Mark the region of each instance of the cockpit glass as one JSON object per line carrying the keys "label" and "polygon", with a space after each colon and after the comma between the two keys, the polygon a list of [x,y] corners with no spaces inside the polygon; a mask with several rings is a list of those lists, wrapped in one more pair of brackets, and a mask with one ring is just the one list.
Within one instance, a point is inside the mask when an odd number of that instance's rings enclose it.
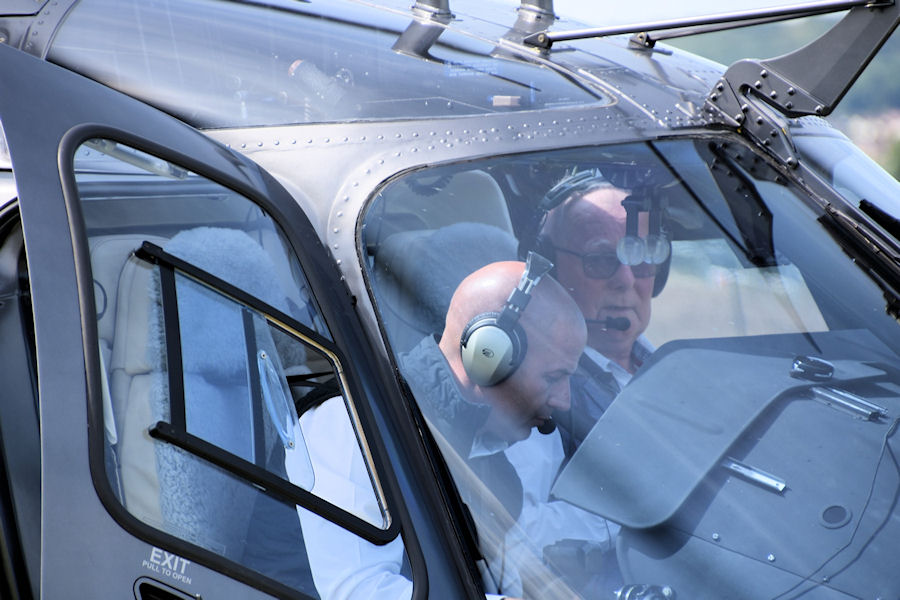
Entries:
{"label": "cockpit glass", "polygon": [[[900,420],[900,334],[895,283],[862,255],[809,195],[735,137],[707,137],[535,152],[436,166],[400,175],[376,192],[365,213],[360,235],[372,296],[401,375],[474,520],[482,552],[485,590],[532,598],[607,598],[616,590],[655,592],[657,597],[777,598],[824,594],[871,597],[900,586],[893,564],[900,527],[895,508],[899,486],[896,430]],[[537,254],[553,263],[544,276]]]}
{"label": "cockpit glass", "polygon": [[390,513],[368,440],[346,379],[347,373],[299,261],[280,225],[261,205],[221,184],[137,148],[109,139],[90,139],[74,155],[74,177],[89,247],[96,320],[99,391],[91,398],[103,421],[92,442],[103,447],[105,478],[97,479],[110,504],[142,525],[219,556],[259,578],[264,577],[305,597],[320,598],[342,575],[325,558],[340,550],[364,554],[374,547],[388,548],[400,565],[406,556],[398,525]]}
{"label": "cockpit glass", "polygon": [[822,131],[815,129],[810,132],[803,128],[796,128],[794,139],[801,154],[812,167],[841,194],[856,205],[867,202],[877,205],[882,211],[896,219],[900,219],[900,183],[843,135],[833,130]]}
{"label": "cockpit glass", "polygon": [[[75,6],[55,36],[47,58],[164,110],[198,127],[214,128],[380,119],[470,115],[528,110],[570,104],[609,104],[611,98],[573,83],[561,88],[558,74],[549,69],[515,60],[495,60],[492,43],[413,20],[410,14],[389,13],[345,0],[276,6],[207,0],[183,0],[178,7],[138,0],[84,0]],[[353,13],[360,21],[349,21],[344,15]],[[399,86],[396,72],[406,74]]]}
{"label": "cockpit glass", "polygon": [[0,121],[0,169],[11,169],[11,161],[5,135],[2,124]]}

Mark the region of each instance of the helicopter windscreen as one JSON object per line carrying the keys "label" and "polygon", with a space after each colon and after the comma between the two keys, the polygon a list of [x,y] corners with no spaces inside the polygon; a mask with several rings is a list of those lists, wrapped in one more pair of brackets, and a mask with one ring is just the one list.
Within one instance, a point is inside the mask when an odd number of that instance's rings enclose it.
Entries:
{"label": "helicopter windscreen", "polygon": [[[803,156],[814,169],[849,201],[864,208],[870,202],[895,220],[900,218],[900,183],[839,131],[830,127],[823,119],[809,117],[798,120],[792,131],[799,150]],[[888,228],[897,237],[897,228]]]}
{"label": "helicopter windscreen", "polygon": [[[485,563],[486,589],[538,598],[604,598],[631,585],[667,586],[681,597],[782,598],[819,588],[837,596],[873,597],[900,584],[890,567],[900,524],[891,513],[898,489],[894,434],[900,412],[900,346],[894,294],[878,276],[867,274],[817,203],[736,138],[707,137],[537,152],[440,166],[407,173],[384,186],[369,204],[361,231],[372,294],[398,366],[473,518]],[[479,297],[460,293],[502,262],[523,260],[532,251],[553,262],[553,271],[532,288],[518,287],[534,299],[559,287],[569,294],[555,305],[586,325],[586,345],[571,370],[548,372],[564,345],[579,341],[577,325],[561,337],[569,318],[516,299],[515,282],[500,295],[487,324],[515,338],[503,315],[513,310],[528,345],[504,379],[478,381],[463,350],[483,315],[469,315]]]}
{"label": "helicopter windscreen", "polygon": [[[176,7],[138,1],[91,0],[77,3],[55,36],[48,59],[141,99],[201,128],[213,128],[378,119],[440,117],[528,110],[570,104],[610,104],[610,97],[577,85],[559,86],[560,76],[548,69],[514,60],[500,61],[491,58],[494,44],[449,30],[420,28],[406,16],[395,15],[354,3],[350,11],[346,0],[334,0],[323,5],[294,3],[294,10],[256,4],[191,0]],[[346,20],[351,13],[359,16],[360,22]]]}

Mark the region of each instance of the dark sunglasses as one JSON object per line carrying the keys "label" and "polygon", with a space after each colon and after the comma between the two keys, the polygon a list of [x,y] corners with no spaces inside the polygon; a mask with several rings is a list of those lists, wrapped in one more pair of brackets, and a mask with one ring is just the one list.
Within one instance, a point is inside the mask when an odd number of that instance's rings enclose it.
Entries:
{"label": "dark sunglasses", "polygon": [[[614,276],[622,264],[615,252],[590,252],[582,254],[563,248],[556,247],[557,251],[566,253],[580,258],[582,262],[582,268],[585,276],[592,279],[608,279]],[[655,276],[657,271],[657,265],[643,262],[630,267],[635,278],[650,278]]]}

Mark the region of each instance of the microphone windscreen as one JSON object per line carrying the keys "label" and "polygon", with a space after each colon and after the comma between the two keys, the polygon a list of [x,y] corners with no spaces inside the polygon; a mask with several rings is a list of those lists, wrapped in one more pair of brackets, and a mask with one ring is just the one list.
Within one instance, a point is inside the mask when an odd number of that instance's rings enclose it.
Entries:
{"label": "microphone windscreen", "polygon": [[552,417],[549,417],[541,423],[537,428],[538,432],[542,434],[546,435],[550,434],[554,432],[556,428],[556,424]]}
{"label": "microphone windscreen", "polygon": [[626,317],[609,317],[601,320],[597,319],[585,319],[586,324],[590,325],[594,324],[599,325],[606,330],[612,330],[627,331],[631,326],[631,321]]}
{"label": "microphone windscreen", "polygon": [[606,320],[606,329],[612,329],[621,331],[625,331],[629,329],[631,325],[631,323],[629,319],[625,317],[608,317]]}

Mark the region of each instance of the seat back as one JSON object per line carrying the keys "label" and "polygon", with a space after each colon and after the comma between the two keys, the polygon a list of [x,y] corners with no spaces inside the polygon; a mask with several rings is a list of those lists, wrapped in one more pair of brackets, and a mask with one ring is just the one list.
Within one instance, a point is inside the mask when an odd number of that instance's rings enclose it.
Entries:
{"label": "seat back", "polygon": [[386,188],[382,193],[383,209],[381,216],[384,221],[426,229],[437,229],[459,222],[461,217],[468,221],[484,223],[512,233],[512,226],[503,192],[493,178],[482,170],[470,170],[448,175],[430,178],[426,175],[411,175]]}
{"label": "seat back", "polygon": [[[174,446],[151,438],[148,430],[159,421],[170,422],[165,336],[157,268],[131,254],[144,241],[152,241],[170,253],[287,312],[278,274],[266,252],[245,232],[231,229],[199,228],[179,233],[170,240],[145,236],[113,236],[92,240],[92,261],[95,266],[95,289],[105,292],[105,309],[97,298],[102,355],[108,355],[110,411],[113,415],[122,497],[129,512],[143,521],[236,561],[245,550],[247,529],[258,493],[253,487]],[[197,283],[179,277],[178,303],[186,419],[189,433],[253,462],[266,462],[267,457],[255,457],[253,421],[248,373],[258,365],[247,356],[243,310],[235,303]],[[279,353],[267,329],[256,332],[255,346],[277,361]],[[266,452],[274,446],[277,435],[268,419],[263,421]]]}
{"label": "seat back", "polygon": [[421,230],[396,233],[385,240],[375,258],[374,271],[376,293],[384,324],[395,352],[407,352],[425,336],[442,332],[446,315],[453,292],[467,275],[492,262],[517,259],[517,241],[510,233],[494,226],[481,223],[463,222],[432,230]]}
{"label": "seat back", "polygon": [[144,445],[152,444],[145,428],[150,419],[149,410],[150,389],[160,384],[160,365],[152,360],[147,353],[149,306],[151,300],[149,294],[152,267],[134,257],[133,253],[145,240],[162,246],[167,238],[137,234],[117,234],[90,238],[90,249],[98,323],[99,349],[105,382],[104,399],[104,423],[109,452],[114,460],[109,475],[120,498],[133,514],[146,522],[162,526],[158,498],[159,485],[154,468],[147,468],[156,461],[147,461],[146,452],[134,452],[134,439],[144,437]]}

